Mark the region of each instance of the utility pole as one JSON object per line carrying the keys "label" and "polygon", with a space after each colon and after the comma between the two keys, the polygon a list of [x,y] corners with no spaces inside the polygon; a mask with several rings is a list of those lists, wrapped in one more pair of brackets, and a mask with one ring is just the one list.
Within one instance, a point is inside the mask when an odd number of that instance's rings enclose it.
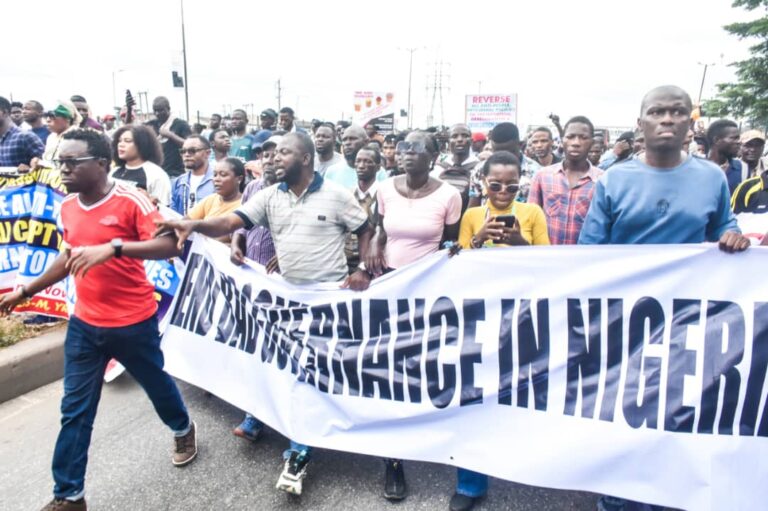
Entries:
{"label": "utility pole", "polygon": [[412,120],[413,116],[412,109],[411,97],[412,89],[412,79],[413,57],[414,52],[421,48],[415,47],[410,48],[397,48],[403,50],[409,52],[409,68],[408,91],[407,109],[408,117],[408,129],[412,129]]}
{"label": "utility pole", "polygon": [[180,0],[181,10],[181,18],[182,40],[183,57],[184,77],[185,108],[186,114],[186,120],[189,122],[190,117],[189,112],[188,84],[187,52],[186,51],[185,30],[184,17],[183,0]]}
{"label": "utility pole", "polygon": [[277,90],[277,93],[276,98],[278,102],[278,112],[282,107],[282,91],[281,80],[282,79],[278,78],[276,86]]}

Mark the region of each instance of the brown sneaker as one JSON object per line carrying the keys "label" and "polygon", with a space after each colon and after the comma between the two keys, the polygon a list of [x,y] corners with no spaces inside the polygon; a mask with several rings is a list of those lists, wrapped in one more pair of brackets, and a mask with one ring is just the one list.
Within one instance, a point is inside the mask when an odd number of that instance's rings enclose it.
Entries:
{"label": "brown sneaker", "polygon": [[185,435],[181,437],[175,437],[175,449],[172,458],[172,463],[178,467],[185,466],[194,460],[197,454],[196,425],[194,421],[192,421],[190,431]]}
{"label": "brown sneaker", "polygon": [[76,501],[72,501],[64,499],[57,499],[55,498],[40,510],[42,511],[87,511],[86,499],[82,498]]}

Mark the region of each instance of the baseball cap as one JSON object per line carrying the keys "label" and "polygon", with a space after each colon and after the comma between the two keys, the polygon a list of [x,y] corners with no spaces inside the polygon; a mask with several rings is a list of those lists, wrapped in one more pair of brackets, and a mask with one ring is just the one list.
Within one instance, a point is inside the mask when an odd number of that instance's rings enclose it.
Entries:
{"label": "baseball cap", "polygon": [[476,132],[472,134],[472,141],[475,142],[483,142],[487,141],[487,138],[485,134],[481,132]]}
{"label": "baseball cap", "polygon": [[269,146],[276,146],[282,141],[283,137],[282,135],[273,135],[266,141],[261,145],[262,150],[266,150]]}
{"label": "baseball cap", "polygon": [[270,108],[264,110],[260,113],[260,117],[269,117],[273,119],[277,119],[278,115],[275,110],[274,110]]}
{"label": "baseball cap", "polygon": [[110,114],[107,114],[103,116],[103,120],[105,121],[112,120],[116,120],[116,118],[114,115]]}
{"label": "baseball cap", "polygon": [[764,142],[766,141],[765,135],[760,130],[752,129],[754,130],[749,130],[743,133],[740,138],[741,143],[744,144],[752,140],[758,139]]}

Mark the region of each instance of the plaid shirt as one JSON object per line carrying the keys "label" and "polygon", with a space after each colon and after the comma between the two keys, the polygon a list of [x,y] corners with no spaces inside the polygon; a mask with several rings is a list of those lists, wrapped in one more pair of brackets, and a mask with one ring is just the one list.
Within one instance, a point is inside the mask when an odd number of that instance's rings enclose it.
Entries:
{"label": "plaid shirt", "polygon": [[0,137],[0,167],[17,167],[21,164],[29,165],[32,158],[42,156],[45,148],[40,138],[31,131],[23,131],[19,129],[9,121],[11,125],[9,129],[4,135]]}
{"label": "plaid shirt", "polygon": [[[237,231],[246,236],[246,257],[262,265],[266,265],[269,261],[276,253],[272,237],[270,231],[264,227],[256,225],[249,230],[244,228]],[[245,189],[240,202],[244,203],[259,191],[266,187],[263,178],[248,184]]]}
{"label": "plaid shirt", "polygon": [[551,244],[560,245],[577,244],[578,238],[589,209],[597,179],[602,175],[603,171],[590,164],[590,169],[579,181],[576,186],[571,189],[562,162],[542,169],[534,176],[527,202],[539,205],[544,211],[547,221],[549,235]]}

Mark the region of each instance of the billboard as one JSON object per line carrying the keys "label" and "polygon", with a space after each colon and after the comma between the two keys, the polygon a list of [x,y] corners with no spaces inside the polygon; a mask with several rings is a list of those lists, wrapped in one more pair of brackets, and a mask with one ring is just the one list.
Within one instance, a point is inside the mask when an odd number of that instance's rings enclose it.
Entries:
{"label": "billboard", "polygon": [[471,130],[484,131],[488,131],[501,122],[510,122],[517,123],[517,94],[488,94],[466,95],[465,112],[465,123],[469,126]]}
{"label": "billboard", "polygon": [[394,94],[389,92],[355,91],[354,97],[353,121],[363,126],[371,122],[380,134],[388,134],[394,132],[395,112]]}

